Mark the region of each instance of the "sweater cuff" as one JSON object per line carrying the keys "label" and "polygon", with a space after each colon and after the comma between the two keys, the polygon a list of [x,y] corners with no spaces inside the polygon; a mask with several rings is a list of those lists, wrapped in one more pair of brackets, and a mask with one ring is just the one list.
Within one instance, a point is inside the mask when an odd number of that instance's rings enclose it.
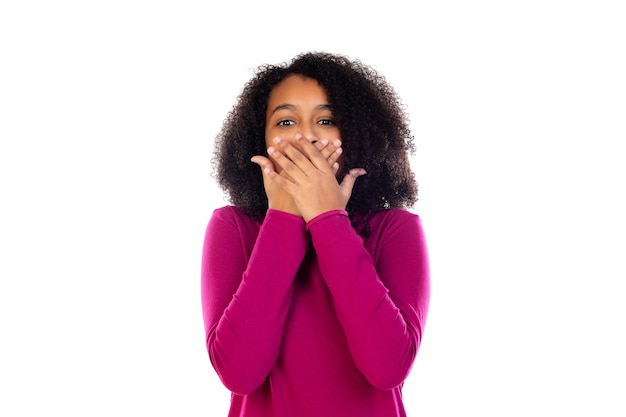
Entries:
{"label": "sweater cuff", "polygon": [[333,210],[320,214],[312,219],[308,222],[306,224],[306,230],[308,231],[313,225],[326,218],[331,216],[340,215],[348,217],[348,212],[344,210]]}
{"label": "sweater cuff", "polygon": [[305,225],[304,219],[300,216],[290,213],[278,210],[272,209],[268,209],[266,213],[265,219],[272,218],[279,219],[282,221],[293,223],[299,225]]}

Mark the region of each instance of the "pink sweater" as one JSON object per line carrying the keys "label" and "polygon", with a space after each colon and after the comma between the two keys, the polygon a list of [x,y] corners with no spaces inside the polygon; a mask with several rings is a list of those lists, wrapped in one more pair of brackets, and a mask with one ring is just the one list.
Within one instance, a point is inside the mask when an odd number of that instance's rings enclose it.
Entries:
{"label": "pink sweater", "polygon": [[228,206],[216,210],[207,226],[202,263],[202,299],[207,347],[211,361],[222,382],[232,393],[230,416],[269,417],[384,417],[405,416],[401,391],[419,347],[427,314],[430,291],[428,260],[425,241],[419,217],[405,210],[395,209],[379,212],[370,219],[371,236],[364,239],[357,234],[344,211],[333,211],[320,215],[306,224],[301,217],[269,209],[262,224],[245,215],[236,207]]}

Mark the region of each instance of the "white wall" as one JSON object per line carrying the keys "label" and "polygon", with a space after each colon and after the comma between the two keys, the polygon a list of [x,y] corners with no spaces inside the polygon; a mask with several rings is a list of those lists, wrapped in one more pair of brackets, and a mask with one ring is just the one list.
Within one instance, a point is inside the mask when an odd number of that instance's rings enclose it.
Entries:
{"label": "white wall", "polygon": [[286,60],[301,51],[322,50],[346,54],[376,67],[396,87],[408,107],[418,149],[415,165],[422,196],[415,209],[423,218],[431,254],[433,288],[431,309],[423,346],[404,390],[409,416],[624,415],[624,376],[623,301],[625,223],[623,143],[626,138],[625,18],[616,1],[436,2],[353,2],[259,2],[144,1],[66,2],[8,1],[0,5],[0,333],[0,414],[10,416],[55,415],[77,416],[142,415],[226,416],[229,396],[211,369],[204,346],[199,293],[199,267],[204,228],[213,209],[225,203],[210,177],[211,142],[254,66]]}

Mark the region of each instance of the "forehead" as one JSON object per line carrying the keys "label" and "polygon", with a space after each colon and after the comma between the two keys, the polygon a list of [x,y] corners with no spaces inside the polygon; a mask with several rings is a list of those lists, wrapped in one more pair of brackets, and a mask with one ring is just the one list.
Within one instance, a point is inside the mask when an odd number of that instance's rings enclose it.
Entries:
{"label": "forehead", "polygon": [[269,108],[273,105],[287,104],[294,104],[310,102],[316,102],[316,104],[323,102],[326,104],[328,100],[327,95],[323,87],[319,84],[317,80],[299,75],[295,74],[287,77],[275,86],[271,92],[269,98]]}

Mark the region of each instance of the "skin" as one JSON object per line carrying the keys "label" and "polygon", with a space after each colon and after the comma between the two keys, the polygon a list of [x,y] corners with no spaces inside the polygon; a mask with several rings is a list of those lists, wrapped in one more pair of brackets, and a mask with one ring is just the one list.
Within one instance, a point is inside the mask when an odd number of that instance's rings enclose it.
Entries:
{"label": "skin", "polygon": [[257,155],[250,160],[260,166],[263,172],[264,185],[270,209],[283,211],[300,216],[307,222],[318,215],[331,210],[345,210],[357,177],[367,173],[361,168],[351,169],[339,184],[336,177],[339,167],[339,159],[342,152],[339,128],[334,123],[332,111],[325,90],[313,79],[297,75],[291,75],[273,88],[268,100],[265,135],[268,157]]}

